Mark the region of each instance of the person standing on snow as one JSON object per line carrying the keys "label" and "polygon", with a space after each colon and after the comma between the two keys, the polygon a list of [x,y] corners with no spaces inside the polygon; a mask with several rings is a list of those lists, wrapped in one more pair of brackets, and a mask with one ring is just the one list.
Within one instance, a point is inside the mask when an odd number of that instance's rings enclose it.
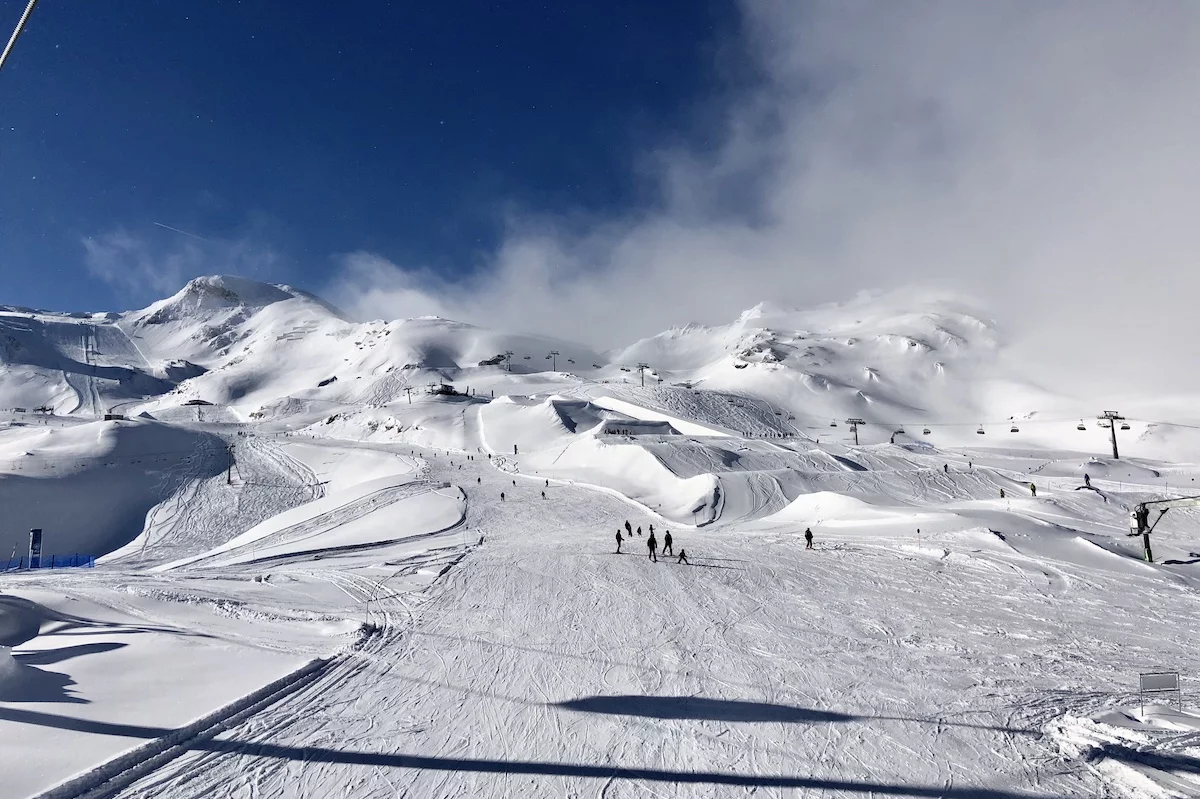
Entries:
{"label": "person standing on snow", "polygon": [[501,492],[500,497],[503,503],[504,500],[505,502],[505,496],[504,492]]}
{"label": "person standing on snow", "polygon": [[623,539],[620,528],[618,528],[616,535],[616,553],[621,555],[621,546]]}
{"label": "person standing on snow", "polygon": [[[669,554],[673,555],[672,546],[672,538],[669,530],[666,530],[664,536],[664,544],[663,549],[664,555]],[[653,529],[651,526],[651,535],[653,535]]]}
{"label": "person standing on snow", "polygon": [[541,493],[541,495],[544,500],[547,498],[546,495],[546,494],[544,490]]}
{"label": "person standing on snow", "polygon": [[627,537],[632,537],[632,528],[630,523],[627,519],[624,524],[625,529]]}
{"label": "person standing on snow", "polygon": [[1085,486],[1089,488],[1091,487],[1091,480],[1089,474],[1085,473],[1084,478]]}
{"label": "person standing on snow", "polygon": [[636,531],[638,536],[642,536],[642,530],[641,526],[638,526]]}
{"label": "person standing on snow", "polygon": [[813,542],[814,537],[810,527],[806,529],[804,536],[806,540],[806,549],[814,549]]}
{"label": "person standing on snow", "polygon": [[657,551],[657,542],[655,537],[652,533],[647,540],[647,545],[649,552],[649,557],[653,562],[657,562],[656,549]]}
{"label": "person standing on snow", "polygon": [[682,547],[679,554],[677,563],[690,565],[686,557],[686,552]]}
{"label": "person standing on snow", "polygon": [[1031,495],[1034,497],[1038,496],[1037,495],[1036,485],[1035,484],[1031,482],[1029,485],[1031,491]]}
{"label": "person standing on snow", "polygon": [[948,468],[948,464],[944,464],[944,471],[947,475],[949,470]]}
{"label": "person standing on snow", "polygon": [[654,532],[654,525],[652,524],[650,524],[648,530],[649,528],[649,531],[652,535]]}

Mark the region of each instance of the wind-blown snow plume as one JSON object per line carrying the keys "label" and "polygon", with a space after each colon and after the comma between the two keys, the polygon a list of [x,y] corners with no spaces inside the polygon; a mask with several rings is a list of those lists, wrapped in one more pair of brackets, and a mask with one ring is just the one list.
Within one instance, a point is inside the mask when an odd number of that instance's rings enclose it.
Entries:
{"label": "wind-blown snow plume", "polygon": [[[740,44],[760,70],[761,80],[722,107],[724,135],[720,145],[704,150],[668,142],[649,158],[661,188],[655,206],[620,218],[580,221],[571,212],[511,216],[507,238],[483,270],[453,285],[415,268],[360,254],[348,258],[335,300],[370,317],[437,312],[500,326],[562,332],[606,346],[688,321],[713,322],[766,298],[801,306],[848,297],[862,289],[931,284],[989,298],[991,312],[1040,348],[1070,353],[1071,375],[1064,375],[1062,359],[1048,359],[1059,376],[1104,373],[1109,356],[1137,358],[1148,378],[1178,384],[1179,375],[1152,369],[1187,355],[1193,335],[1172,337],[1170,327],[1191,316],[1190,276],[1200,234],[1191,217],[1200,203],[1200,164],[1190,154],[1200,129],[1200,48],[1194,46],[1200,7],[1188,4],[1102,4],[798,3],[745,1]],[[1154,363],[1146,363],[1145,340],[1156,341]]]}
{"label": "wind-blown snow plume", "polygon": [[154,224],[171,232],[172,239],[166,240],[136,235],[123,228],[83,238],[86,266],[91,274],[109,284],[123,300],[134,303],[157,299],[176,291],[191,278],[214,273],[229,272],[260,278],[269,277],[279,263],[279,257],[272,248],[247,240],[229,240],[207,239],[156,222]]}

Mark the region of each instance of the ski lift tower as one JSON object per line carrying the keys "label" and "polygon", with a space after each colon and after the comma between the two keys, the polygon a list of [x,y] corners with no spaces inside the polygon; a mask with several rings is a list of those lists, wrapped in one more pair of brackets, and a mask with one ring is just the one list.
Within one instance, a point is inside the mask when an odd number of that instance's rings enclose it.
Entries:
{"label": "ski lift tower", "polygon": [[857,417],[855,418],[846,419],[846,424],[850,425],[851,431],[854,435],[855,441],[855,445],[859,446],[858,427],[860,425],[866,425],[865,421]]}
{"label": "ski lift tower", "polygon": [[645,370],[650,368],[648,364],[643,362],[639,362],[637,367],[641,377],[641,387],[644,388],[645,382]]}
{"label": "ski lift tower", "polygon": [[556,362],[556,357],[561,353],[556,350],[552,350],[548,353],[552,360],[552,371],[557,371]]}
{"label": "ski lift tower", "polygon": [[1107,421],[1110,428],[1113,458],[1114,460],[1119,459],[1118,448],[1116,436],[1117,426],[1118,421],[1124,422],[1125,418],[1116,411],[1104,411],[1103,414],[1097,417],[1100,421]]}
{"label": "ski lift tower", "polygon": [[511,358],[514,354],[514,352],[510,350],[506,350],[504,354],[504,359],[507,366],[507,370],[511,372]]}

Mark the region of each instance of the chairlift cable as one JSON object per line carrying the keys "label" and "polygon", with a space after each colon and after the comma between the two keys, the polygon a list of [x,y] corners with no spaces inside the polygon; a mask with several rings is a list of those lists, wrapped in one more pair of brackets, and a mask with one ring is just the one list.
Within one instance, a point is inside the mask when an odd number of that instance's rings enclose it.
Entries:
{"label": "chairlift cable", "polygon": [[38,0],[30,0],[27,5],[2,54],[0,54],[0,69],[2,69],[14,48],[17,40],[25,28]]}

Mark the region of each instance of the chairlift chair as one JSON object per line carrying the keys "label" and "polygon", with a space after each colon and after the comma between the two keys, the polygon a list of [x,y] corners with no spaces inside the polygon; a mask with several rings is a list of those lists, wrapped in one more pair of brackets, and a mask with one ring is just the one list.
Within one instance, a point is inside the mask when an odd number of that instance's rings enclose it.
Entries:
{"label": "chairlift chair", "polygon": [[985,433],[984,427],[981,424],[978,430],[977,429],[977,434],[984,435]]}
{"label": "chairlift chair", "polygon": [[1130,426],[1127,422],[1123,422],[1120,427],[1119,429],[1122,430],[1131,430]]}
{"label": "chairlift chair", "polygon": [[835,422],[831,422],[830,427],[836,428],[839,425]]}
{"label": "chairlift chair", "polygon": [[905,433],[903,426],[899,426],[896,430],[896,434],[900,435],[904,435]]}
{"label": "chairlift chair", "polygon": [[1019,428],[1014,422],[1010,429],[1010,433],[1019,433]]}
{"label": "chairlift chair", "polygon": [[923,434],[925,435],[929,435],[932,433],[931,432],[930,428],[926,427],[923,430]]}
{"label": "chairlift chair", "polygon": [[1079,421],[1081,422],[1077,425],[1077,430],[1081,431],[1085,431],[1087,429],[1083,421]]}

